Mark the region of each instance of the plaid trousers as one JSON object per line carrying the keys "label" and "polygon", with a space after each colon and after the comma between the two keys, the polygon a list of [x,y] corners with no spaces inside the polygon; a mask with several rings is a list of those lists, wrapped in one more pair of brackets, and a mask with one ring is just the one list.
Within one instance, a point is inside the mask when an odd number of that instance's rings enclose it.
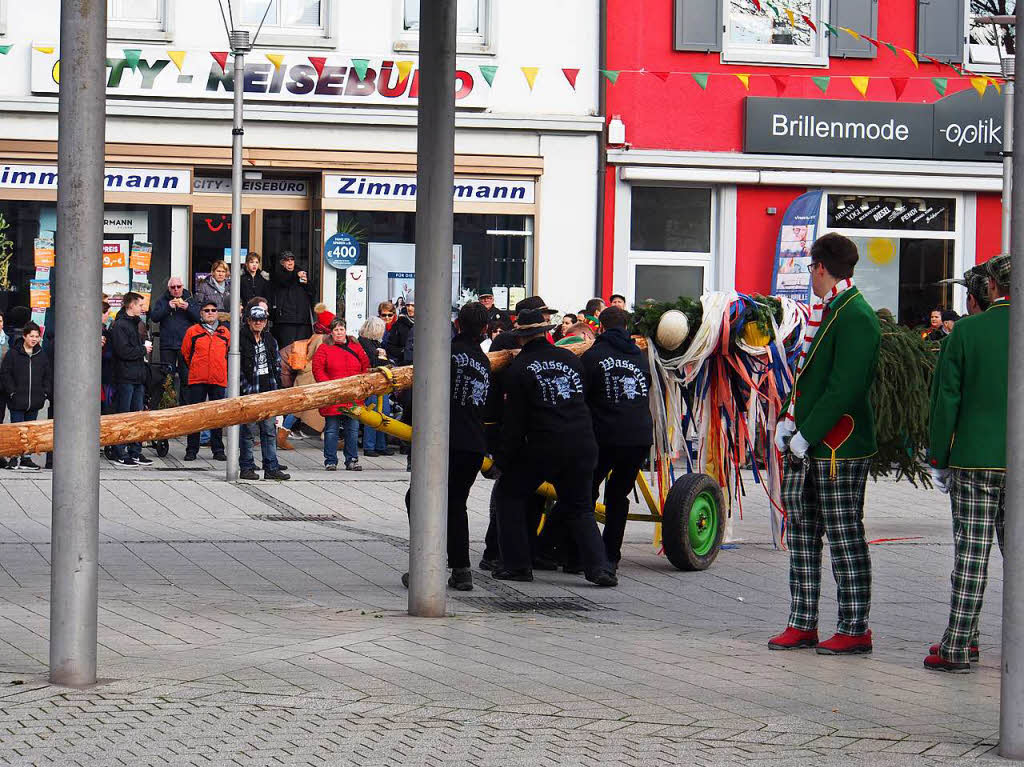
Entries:
{"label": "plaid trousers", "polygon": [[830,460],[810,459],[801,467],[786,467],[786,472],[798,472],[783,482],[790,488],[784,499],[789,516],[787,523],[787,544],[790,551],[790,576],[791,608],[788,625],[801,630],[817,629],[821,577],[822,535],[828,536],[833,575],[836,582],[839,608],[838,633],[853,636],[863,635],[867,630],[871,595],[871,564],[863,523],[863,509],[869,459],[837,461],[837,477],[830,479]]}
{"label": "plaid trousers", "polygon": [[1001,553],[1003,549],[1003,537],[1005,494],[1005,471],[977,469],[952,469],[950,491],[955,552],[954,566],[951,576],[951,593],[949,622],[940,645],[940,656],[952,662],[965,663],[969,661],[969,647],[978,644],[979,633],[978,624],[988,577],[988,562],[994,531]]}

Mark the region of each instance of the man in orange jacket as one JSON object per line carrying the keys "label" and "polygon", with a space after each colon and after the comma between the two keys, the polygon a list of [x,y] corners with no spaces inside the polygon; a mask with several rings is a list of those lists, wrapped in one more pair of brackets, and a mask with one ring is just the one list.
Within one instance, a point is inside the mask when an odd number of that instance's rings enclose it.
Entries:
{"label": "man in orange jacket", "polygon": [[[226,325],[219,323],[218,308],[214,302],[208,301],[201,306],[201,321],[186,332],[181,349],[182,357],[188,367],[188,404],[195,404],[210,400],[224,399],[227,383],[227,355],[230,344],[230,331]],[[214,460],[226,461],[221,429],[212,429],[210,443]],[[185,461],[194,461],[199,453],[200,433],[191,433],[187,438]]]}

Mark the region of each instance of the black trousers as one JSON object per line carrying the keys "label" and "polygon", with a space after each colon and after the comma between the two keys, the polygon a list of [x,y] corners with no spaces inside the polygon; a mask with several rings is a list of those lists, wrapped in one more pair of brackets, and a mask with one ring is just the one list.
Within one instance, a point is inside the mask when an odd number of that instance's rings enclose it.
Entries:
{"label": "black trousers", "polygon": [[604,493],[605,513],[605,525],[603,535],[605,549],[609,562],[618,563],[621,558],[621,549],[629,506],[629,494],[635,484],[637,475],[641,469],[649,453],[650,447],[643,446],[600,445],[597,465],[593,479],[593,500],[598,501],[601,482],[607,477]]}
{"label": "black trousers", "polygon": [[[454,450],[449,453],[447,513],[447,552],[449,568],[470,568],[469,543],[469,528],[467,506],[470,491],[482,464],[484,453]],[[411,488],[405,498],[407,514],[410,510]]]}
{"label": "black trousers", "polygon": [[[498,529],[498,507],[500,492],[499,483],[496,482],[492,489],[489,511],[489,522],[485,537],[485,548],[481,559],[492,560],[500,560],[500,545]],[[525,517],[525,528],[531,552],[531,558],[536,556],[540,547],[537,530],[546,505],[546,499],[539,495],[535,494],[527,503],[527,509]],[[545,535],[547,538],[550,521],[545,526]]]}
{"label": "black trousers", "polygon": [[[204,383],[198,383],[187,386],[188,404],[198,404],[210,400],[222,400],[225,396],[225,387]],[[224,447],[221,429],[210,429],[210,446],[214,455],[224,453]],[[200,434],[196,432],[188,435],[186,442],[186,453],[194,455],[198,453],[200,445]]]}
{"label": "black trousers", "polygon": [[530,502],[540,484],[546,480],[555,487],[558,495],[556,513],[563,515],[571,535],[577,543],[584,568],[588,574],[607,569],[608,563],[600,533],[593,514],[592,479],[597,457],[594,453],[572,455],[568,450],[554,453],[536,454],[505,466],[499,482],[498,528],[502,565],[510,569],[529,569],[532,564],[530,544],[526,528],[526,518]]}

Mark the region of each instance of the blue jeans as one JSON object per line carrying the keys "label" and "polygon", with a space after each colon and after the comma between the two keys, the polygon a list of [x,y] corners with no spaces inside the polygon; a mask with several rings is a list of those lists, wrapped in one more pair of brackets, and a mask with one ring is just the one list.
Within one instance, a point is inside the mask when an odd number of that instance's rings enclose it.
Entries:
{"label": "blue jeans", "polygon": [[[118,383],[115,386],[115,397],[116,409],[118,413],[138,412],[143,410],[144,396],[144,384]],[[125,445],[118,445],[114,447],[118,459],[124,458],[126,454],[133,459],[141,456],[141,444],[136,442]]]}
{"label": "blue jeans", "polygon": [[283,423],[283,428],[284,428],[290,431],[298,419],[296,415],[292,414],[284,416]]}
{"label": "blue jeans", "polygon": [[275,418],[272,417],[255,423],[241,425],[239,434],[240,452],[239,467],[243,470],[255,470],[252,446],[256,431],[259,430],[263,467],[263,471],[273,471],[279,469],[276,447],[276,429]]}
{"label": "blue jeans", "polygon": [[346,465],[358,461],[358,444],[359,422],[345,416],[325,416],[325,424],[323,446],[325,465],[337,465],[338,461],[337,451],[339,438],[339,429],[344,429],[344,442],[343,451]]}
{"label": "blue jeans", "polygon": [[[387,447],[387,433],[378,431],[368,426],[364,426],[363,446],[365,451],[370,451],[383,452]],[[379,412],[385,415],[391,415],[390,397],[387,395],[382,395],[383,399],[383,403]],[[370,396],[366,398],[365,404],[366,408],[376,410],[377,396]]]}

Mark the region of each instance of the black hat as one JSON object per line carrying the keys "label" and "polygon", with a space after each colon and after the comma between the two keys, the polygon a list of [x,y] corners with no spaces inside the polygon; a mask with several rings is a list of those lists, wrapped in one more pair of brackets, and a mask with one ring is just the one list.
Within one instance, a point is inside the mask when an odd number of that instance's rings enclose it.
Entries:
{"label": "black hat", "polygon": [[626,299],[624,295],[616,293],[612,293],[609,297],[609,302],[613,301],[616,299],[620,299],[625,303]]}
{"label": "black hat", "polygon": [[545,321],[541,308],[535,309],[527,309],[519,312],[516,326],[509,333],[515,337],[525,337],[537,335],[545,333],[556,327],[556,323],[550,323]]}
{"label": "black hat", "polygon": [[943,321],[956,321],[959,319],[959,315],[955,311],[951,310],[943,310],[941,313],[941,317]]}
{"label": "black hat", "polygon": [[489,287],[481,288],[478,294],[478,298],[488,297],[488,296],[493,298],[494,294],[493,293],[493,289]]}
{"label": "black hat", "polygon": [[530,296],[518,302],[515,307],[515,311],[518,315],[521,312],[535,310],[548,312],[554,314],[559,310],[547,306],[544,301],[540,296]]}

